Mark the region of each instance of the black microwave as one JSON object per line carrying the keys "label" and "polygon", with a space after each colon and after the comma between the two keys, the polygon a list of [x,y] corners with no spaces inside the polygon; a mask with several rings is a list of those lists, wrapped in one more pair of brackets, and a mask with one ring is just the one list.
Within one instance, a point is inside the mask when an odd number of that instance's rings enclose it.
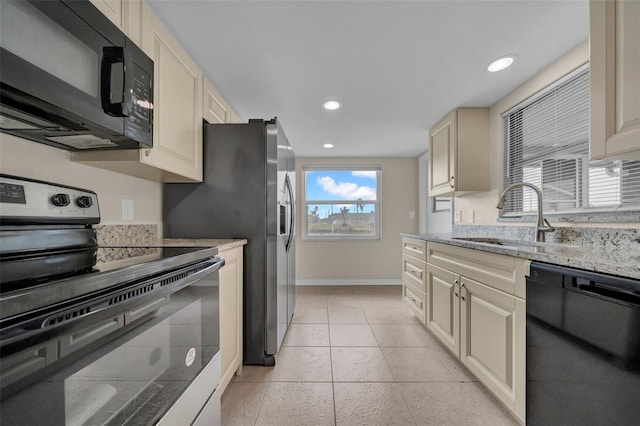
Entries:
{"label": "black microwave", "polygon": [[0,131],[67,150],[95,150],[145,148],[152,147],[153,121],[153,61],[107,18],[87,0],[1,0],[0,5]]}

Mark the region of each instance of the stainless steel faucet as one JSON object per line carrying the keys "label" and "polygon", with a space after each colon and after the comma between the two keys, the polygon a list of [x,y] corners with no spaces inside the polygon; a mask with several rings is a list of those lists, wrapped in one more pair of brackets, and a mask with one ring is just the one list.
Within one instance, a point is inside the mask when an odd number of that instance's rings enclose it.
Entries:
{"label": "stainless steel faucet", "polygon": [[555,228],[545,219],[543,218],[542,205],[542,192],[538,187],[529,183],[523,182],[519,183],[513,184],[504,189],[496,206],[499,209],[503,209],[507,193],[516,188],[528,187],[534,190],[537,195],[537,222],[535,226],[536,242],[545,242],[545,232],[554,232]]}

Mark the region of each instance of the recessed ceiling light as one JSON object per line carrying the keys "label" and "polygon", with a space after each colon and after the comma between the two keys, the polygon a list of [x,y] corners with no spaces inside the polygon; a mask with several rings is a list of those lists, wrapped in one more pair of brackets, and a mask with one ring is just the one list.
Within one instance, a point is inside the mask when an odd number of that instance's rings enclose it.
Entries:
{"label": "recessed ceiling light", "polygon": [[334,146],[334,145],[330,143],[326,143],[322,145],[324,146],[322,147],[329,149],[329,148],[333,148]]}
{"label": "recessed ceiling light", "polygon": [[492,62],[488,67],[488,71],[493,72],[501,71],[502,70],[512,65],[515,60],[516,56],[514,55],[509,55],[502,57]]}
{"label": "recessed ceiling light", "polygon": [[323,108],[327,110],[336,110],[340,108],[341,107],[341,103],[339,101],[335,100],[328,100],[323,103]]}

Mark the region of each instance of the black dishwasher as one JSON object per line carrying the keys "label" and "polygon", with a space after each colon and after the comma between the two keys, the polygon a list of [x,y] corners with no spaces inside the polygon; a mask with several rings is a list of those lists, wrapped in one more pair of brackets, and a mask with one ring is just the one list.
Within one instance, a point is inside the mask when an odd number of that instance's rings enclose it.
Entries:
{"label": "black dishwasher", "polygon": [[527,387],[526,392],[526,425],[640,425],[640,281],[541,263],[533,262],[527,280],[526,303],[526,337],[527,341],[526,362]]}

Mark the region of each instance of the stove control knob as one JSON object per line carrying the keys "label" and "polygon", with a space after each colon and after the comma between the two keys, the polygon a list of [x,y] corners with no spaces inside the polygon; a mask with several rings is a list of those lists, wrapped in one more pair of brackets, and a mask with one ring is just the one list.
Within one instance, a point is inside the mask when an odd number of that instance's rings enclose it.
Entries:
{"label": "stove control knob", "polygon": [[88,196],[81,196],[76,199],[76,204],[81,208],[88,208],[92,206],[93,204],[92,198]]}
{"label": "stove control knob", "polygon": [[52,204],[57,207],[61,207],[68,206],[70,203],[70,198],[68,194],[60,193],[59,193],[52,196],[51,199]]}

